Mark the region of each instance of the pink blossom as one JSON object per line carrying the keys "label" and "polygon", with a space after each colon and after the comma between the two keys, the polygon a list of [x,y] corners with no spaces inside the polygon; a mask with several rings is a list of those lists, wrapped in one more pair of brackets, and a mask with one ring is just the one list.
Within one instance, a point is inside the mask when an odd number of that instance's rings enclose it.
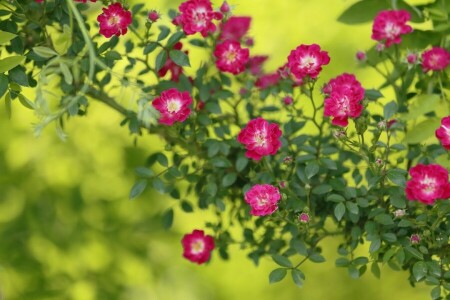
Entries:
{"label": "pink blossom", "polygon": [[[169,55],[163,67],[158,71],[158,75],[161,77],[165,76],[170,70],[171,76],[171,80],[177,82],[179,81],[179,77],[182,73],[184,69],[180,66],[174,63],[170,57]],[[183,46],[181,42],[177,42],[173,47],[173,49],[180,50],[181,50]],[[185,54],[188,54],[188,51],[184,51]]]}
{"label": "pink blossom", "polygon": [[221,30],[221,34],[218,40],[227,40],[240,41],[247,33],[250,27],[251,21],[251,17],[240,17],[232,16],[222,25]]}
{"label": "pink blossom", "polygon": [[249,59],[249,49],[245,48],[241,48],[240,43],[236,41],[227,40],[222,43],[217,45],[213,55],[217,58],[216,63],[217,68],[221,71],[225,72],[229,72],[236,75],[244,71],[247,63]]}
{"label": "pink blossom", "polygon": [[435,135],[445,149],[450,150],[450,116],[446,116],[448,117],[444,117],[441,121],[441,126],[435,131]]}
{"label": "pink blossom", "polygon": [[281,146],[280,138],[282,133],[278,125],[279,124],[271,123],[260,117],[250,120],[246,127],[241,130],[237,138],[238,142],[246,146],[246,156],[258,161],[264,156],[275,155]]}
{"label": "pink blossom", "polygon": [[270,74],[266,74],[261,76],[256,80],[255,85],[256,87],[260,89],[264,89],[277,84],[280,78],[280,76],[278,72],[277,72]]}
{"label": "pink blossom", "polygon": [[433,164],[427,165],[419,164],[409,170],[411,177],[411,179],[406,182],[406,190],[405,188],[406,195],[409,200],[416,200],[428,205],[434,204],[437,199],[447,199],[450,195],[450,185],[448,181],[448,170],[437,164]]}
{"label": "pink blossom", "polygon": [[278,202],[281,198],[281,195],[279,191],[276,187],[269,184],[256,184],[249,190],[245,194],[245,201],[250,205],[251,209],[250,214],[257,216],[262,216],[269,215],[276,211],[278,207]]}
{"label": "pink blossom", "polygon": [[202,264],[208,261],[210,258],[211,253],[215,247],[215,245],[213,237],[209,235],[205,235],[203,230],[193,230],[193,232],[184,236],[181,242],[184,250],[183,256],[190,261],[198,264]]}
{"label": "pink blossom", "polygon": [[445,69],[450,63],[450,52],[443,48],[437,47],[433,47],[433,48],[422,53],[422,67],[424,72],[427,72],[431,70],[434,71],[441,71]]}
{"label": "pink blossom", "polygon": [[401,43],[401,35],[407,34],[413,31],[412,27],[405,23],[411,19],[410,13],[405,10],[386,10],[382,11],[375,17],[372,30],[372,39],[378,41],[384,41],[385,46],[389,47],[393,44],[397,44]]}
{"label": "pink blossom", "polygon": [[328,94],[328,98],[325,99],[324,104],[324,116],[333,116],[332,124],[344,127],[348,125],[348,117],[355,118],[359,117],[363,109],[361,102],[364,98],[365,91],[358,80],[356,80],[355,75],[344,73],[331,80],[323,89],[324,93]]}
{"label": "pink blossom", "polygon": [[182,122],[186,120],[190,114],[192,110],[188,107],[192,103],[192,99],[188,92],[181,92],[174,88],[172,88],[162,92],[161,95],[153,100],[152,105],[160,112],[161,116],[159,120],[159,123],[167,125],[173,125],[174,122]]}
{"label": "pink blossom", "polygon": [[310,45],[302,45],[298,46],[294,51],[293,49],[288,57],[288,66],[292,74],[297,78],[302,79],[308,76],[312,79],[316,79],[322,69],[322,65],[327,65],[331,59],[326,51],[321,51],[320,45],[315,44]]}
{"label": "pink blossom", "polygon": [[214,12],[211,4],[210,0],[189,0],[184,2],[179,6],[179,10],[181,14],[175,18],[174,22],[177,25],[181,25],[186,35],[192,35],[198,32],[200,32],[203,37],[207,36],[209,32],[215,32],[217,26],[213,23],[213,19],[220,20],[222,17],[221,13]]}
{"label": "pink blossom", "polygon": [[100,34],[104,35],[105,37],[109,38],[114,35],[118,36],[126,34],[128,26],[131,24],[132,20],[131,12],[124,9],[120,3],[116,2],[117,3],[110,4],[107,8],[103,8],[103,13],[96,18],[99,23],[100,29]]}
{"label": "pink blossom", "polygon": [[247,68],[248,68],[251,74],[256,76],[262,74],[262,65],[268,58],[268,56],[253,56],[251,57],[250,57],[247,64]]}

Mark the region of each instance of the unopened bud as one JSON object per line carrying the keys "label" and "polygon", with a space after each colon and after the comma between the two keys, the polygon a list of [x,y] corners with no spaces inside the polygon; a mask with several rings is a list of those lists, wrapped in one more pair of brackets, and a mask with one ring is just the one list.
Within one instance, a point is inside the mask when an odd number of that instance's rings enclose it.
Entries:
{"label": "unopened bud", "polygon": [[377,50],[375,51],[381,52],[385,49],[385,45],[381,43],[378,43],[375,48]]}
{"label": "unopened bud", "polygon": [[298,220],[302,223],[309,223],[310,219],[310,217],[308,213],[304,213],[304,212],[300,214],[298,219],[300,219]]}
{"label": "unopened bud", "polygon": [[283,98],[283,101],[285,105],[291,105],[293,102],[293,98],[291,96],[287,96]]}
{"label": "unopened bud", "polygon": [[420,243],[420,236],[417,234],[412,234],[410,238],[410,240],[411,244],[416,245]]}
{"label": "unopened bud", "polygon": [[228,1],[224,1],[221,6],[220,8],[220,12],[221,12],[225,14],[229,12],[230,12],[230,7],[228,3],[226,2]]}
{"label": "unopened bud", "polygon": [[153,10],[151,10],[148,15],[148,19],[152,22],[156,22],[160,17],[160,16],[157,11]]}
{"label": "unopened bud", "polygon": [[399,209],[395,211],[394,212],[394,216],[395,218],[399,218],[403,217],[406,213],[406,210],[404,209]]}
{"label": "unopened bud", "polygon": [[358,51],[356,54],[356,59],[361,62],[365,62],[367,58],[367,56],[365,52],[363,51]]}

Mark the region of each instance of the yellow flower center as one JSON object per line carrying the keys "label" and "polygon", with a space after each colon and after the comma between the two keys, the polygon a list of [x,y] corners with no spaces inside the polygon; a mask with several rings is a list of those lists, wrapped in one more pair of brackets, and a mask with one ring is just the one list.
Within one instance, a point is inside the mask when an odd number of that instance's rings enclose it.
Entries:
{"label": "yellow flower center", "polygon": [[199,240],[198,240],[191,244],[192,250],[193,253],[196,254],[200,253],[204,251],[205,245],[203,241]]}
{"label": "yellow flower center", "polygon": [[174,100],[170,100],[169,102],[168,100],[167,107],[167,111],[170,113],[174,113],[179,111],[180,107],[180,106],[179,102]]}

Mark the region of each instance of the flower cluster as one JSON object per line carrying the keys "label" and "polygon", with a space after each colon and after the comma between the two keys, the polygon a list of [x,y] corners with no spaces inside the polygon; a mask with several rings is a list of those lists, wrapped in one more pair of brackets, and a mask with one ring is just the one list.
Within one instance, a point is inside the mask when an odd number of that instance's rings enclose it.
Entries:
{"label": "flower cluster", "polygon": [[412,27],[405,23],[411,19],[409,12],[405,10],[390,10],[388,11],[382,11],[375,17],[372,30],[372,39],[377,41],[384,42],[385,47],[389,47],[394,44],[401,44],[401,36],[412,32]]}
{"label": "flower cluster", "polygon": [[356,80],[355,75],[344,73],[329,81],[329,83],[323,88],[323,92],[329,97],[324,100],[324,116],[333,116],[332,124],[335,125],[344,127],[348,125],[348,118],[356,118],[360,116],[363,109],[361,102],[364,98],[365,91],[358,80]]}
{"label": "flower cluster", "polygon": [[183,256],[187,259],[195,263],[200,264],[207,262],[210,258],[211,253],[215,246],[213,237],[209,235],[205,235],[203,230],[193,230],[193,232],[184,236],[181,242],[184,249]]}
{"label": "flower cluster", "polygon": [[433,47],[433,48],[422,53],[422,67],[424,72],[433,71],[441,71],[445,69],[450,63],[450,52],[443,48],[439,47]]}
{"label": "flower cluster", "polygon": [[256,160],[260,160],[264,156],[275,155],[281,146],[280,138],[282,133],[278,125],[274,123],[270,123],[261,117],[251,120],[246,127],[241,130],[237,138],[238,142],[246,146],[247,150],[245,154],[247,157]]}
{"label": "flower cluster", "polygon": [[244,71],[249,58],[249,49],[245,48],[241,48],[240,43],[234,40],[225,40],[225,41],[217,45],[213,55],[217,58],[216,65],[219,70],[224,72],[228,72],[236,75]]}
{"label": "flower cluster", "polygon": [[211,4],[210,0],[189,0],[184,2],[179,6],[179,10],[181,14],[176,17],[173,22],[177,25],[181,26],[186,35],[192,35],[198,32],[205,38],[210,32],[212,33],[216,31],[216,26],[213,22],[213,20],[218,20],[222,19],[222,14],[218,12],[214,12]]}
{"label": "flower cluster", "polygon": [[278,207],[278,203],[281,198],[281,195],[278,189],[274,186],[267,184],[258,184],[253,186],[250,190],[245,193],[245,201],[250,205],[251,209],[250,214],[257,216],[263,216],[271,214],[276,211]]}
{"label": "flower cluster", "polygon": [[326,51],[321,51],[320,45],[315,44],[310,45],[302,45],[298,46],[294,51],[293,49],[288,57],[288,67],[293,75],[298,79],[303,80],[306,76],[312,79],[316,79],[322,69],[322,65],[326,65],[330,62],[330,58]]}
{"label": "flower cluster", "polygon": [[161,95],[153,100],[152,105],[160,112],[161,116],[159,122],[166,125],[172,125],[176,122],[183,122],[187,119],[191,112],[190,105],[192,103],[192,99],[188,92],[181,92],[174,88],[170,89],[162,92]]}
{"label": "flower cluster", "polygon": [[126,34],[128,26],[130,25],[132,21],[131,12],[124,9],[120,3],[116,2],[103,9],[103,13],[98,16],[97,20],[100,26],[100,34],[101,34],[108,38],[114,35],[118,36]]}
{"label": "flower cluster", "polygon": [[412,178],[406,183],[406,195],[409,200],[416,200],[428,205],[433,205],[437,199],[446,199],[450,197],[450,184],[448,181],[448,170],[441,166],[436,164],[427,165],[419,164],[409,170],[409,172]]}

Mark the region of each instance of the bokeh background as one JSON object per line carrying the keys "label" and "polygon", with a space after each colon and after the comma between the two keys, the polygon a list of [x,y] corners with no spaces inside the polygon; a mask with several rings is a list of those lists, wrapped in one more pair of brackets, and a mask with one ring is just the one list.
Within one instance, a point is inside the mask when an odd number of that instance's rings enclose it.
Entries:
{"label": "bokeh background", "polygon": [[[74,299],[81,300],[104,299],[136,300],[145,299],[165,300],[180,299],[311,299],[428,299],[429,288],[423,285],[413,288],[408,285],[406,273],[391,271],[386,265],[382,269],[382,280],[377,280],[369,271],[359,280],[350,279],[346,270],[334,267],[339,240],[328,239],[324,243],[324,254],[328,261],[322,264],[306,263],[303,270],[307,277],[303,288],[297,288],[288,277],[278,284],[268,285],[268,273],[277,266],[268,258],[263,259],[258,267],[246,258],[246,251],[232,245],[229,261],[222,261],[215,252],[209,265],[195,265],[182,258],[181,238],[186,233],[200,227],[213,217],[208,212],[198,211],[188,214],[180,211],[174,200],[150,190],[134,201],[128,200],[129,191],[135,180],[133,169],[143,164],[148,155],[164,149],[164,142],[155,136],[145,136],[138,138],[136,147],[127,129],[119,126],[122,117],[102,104],[91,102],[88,117],[70,119],[64,128],[69,137],[66,142],[59,140],[52,126],[46,129],[40,137],[33,137],[33,124],[38,122],[37,116],[17,103],[13,103],[13,114],[11,120],[7,119],[4,107],[0,105],[0,299]],[[365,88],[375,88],[381,80],[370,70],[359,67],[354,57],[355,51],[371,48],[371,24],[352,26],[340,24],[335,20],[354,0],[229,0],[236,15],[253,16],[250,34],[256,39],[252,54],[269,54],[270,58],[265,69],[269,73],[284,63],[289,52],[300,44],[317,43],[330,54],[331,61],[319,79],[323,82],[343,72],[354,72]],[[167,21],[168,8],[177,8],[181,1],[145,1],[146,8],[159,10]],[[171,231],[165,231],[161,224],[161,214],[169,207],[175,207],[175,221]],[[118,99],[126,104],[128,99]],[[98,7],[92,14],[98,14]],[[215,0],[216,7],[221,3]]]}

